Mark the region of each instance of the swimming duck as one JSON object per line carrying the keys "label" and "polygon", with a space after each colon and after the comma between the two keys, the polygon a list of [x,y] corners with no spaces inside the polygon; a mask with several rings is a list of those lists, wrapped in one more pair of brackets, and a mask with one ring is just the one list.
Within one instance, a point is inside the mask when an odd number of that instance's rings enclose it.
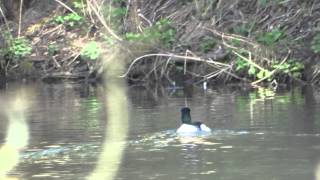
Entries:
{"label": "swimming duck", "polygon": [[207,132],[211,132],[211,129],[207,126],[201,122],[192,122],[190,112],[191,111],[190,108],[186,107],[185,107],[181,109],[181,117],[182,125],[177,129],[177,133],[194,133]]}

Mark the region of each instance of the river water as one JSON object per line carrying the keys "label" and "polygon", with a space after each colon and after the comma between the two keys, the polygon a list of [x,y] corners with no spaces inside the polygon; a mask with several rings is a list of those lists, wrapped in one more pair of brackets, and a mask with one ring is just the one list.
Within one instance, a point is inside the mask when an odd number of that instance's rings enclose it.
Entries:
{"label": "river water", "polygon": [[[246,180],[250,179],[261,180],[317,180],[316,175],[320,154],[320,93],[311,87],[297,88],[275,92],[269,89],[249,89],[234,87],[216,87],[205,91],[198,87],[179,89],[128,87],[129,115],[128,134],[124,150],[115,179],[120,180],[165,180],[182,179],[205,180]],[[105,139],[105,130],[108,123],[104,106],[105,92],[104,87],[70,83],[50,84],[32,84],[32,96],[28,97],[33,107],[27,109],[25,114],[29,133],[28,145],[20,151],[18,164],[8,172],[9,177],[19,179],[86,179],[96,169]],[[191,107],[191,115],[194,120],[200,120],[213,129],[212,134],[199,136],[181,136],[176,134],[175,130],[180,124],[180,108],[186,106]],[[9,85],[7,90],[1,90],[1,107],[4,108],[14,96],[12,89],[20,88],[25,85]],[[0,143],[4,144],[9,125],[8,117],[2,111],[0,122]],[[0,172],[3,164],[4,160],[0,159]],[[108,171],[108,163],[104,168]]]}

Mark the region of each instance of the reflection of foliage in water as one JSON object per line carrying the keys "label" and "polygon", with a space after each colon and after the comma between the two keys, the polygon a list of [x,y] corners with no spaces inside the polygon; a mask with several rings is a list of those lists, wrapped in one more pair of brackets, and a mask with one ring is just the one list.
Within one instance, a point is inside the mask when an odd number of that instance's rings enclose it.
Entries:
{"label": "reflection of foliage in water", "polygon": [[258,88],[258,89],[249,93],[246,98],[242,96],[236,97],[236,104],[238,111],[238,120],[242,126],[247,127],[262,127],[266,128],[276,126],[282,128],[279,126],[288,127],[290,119],[290,113],[289,109],[293,106],[298,106],[300,107],[305,105],[305,99],[302,93],[300,88],[295,88],[290,91],[282,93],[275,93],[272,89],[262,88]]}
{"label": "reflection of foliage in water", "polygon": [[98,112],[101,110],[102,103],[98,101],[97,97],[93,96],[90,96],[84,103],[86,113],[82,114],[82,115],[86,116],[86,122],[85,122],[88,129],[89,130],[96,130],[100,127],[99,123],[99,117],[96,116],[101,113]]}

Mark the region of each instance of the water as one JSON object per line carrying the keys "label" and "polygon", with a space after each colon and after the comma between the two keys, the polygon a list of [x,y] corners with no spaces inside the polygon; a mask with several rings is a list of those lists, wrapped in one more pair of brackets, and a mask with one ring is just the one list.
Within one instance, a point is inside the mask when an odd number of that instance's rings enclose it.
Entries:
{"label": "water", "polygon": [[[115,179],[120,180],[134,179],[145,180],[168,180],[177,179],[210,180],[246,180],[250,179],[263,180],[290,180],[315,179],[315,173],[319,162],[320,138],[320,113],[318,113],[320,98],[320,93],[310,88],[296,88],[289,91],[282,91],[275,93],[271,90],[261,89],[250,90],[238,88],[229,88],[221,87],[204,91],[199,88],[172,91],[172,89],[148,89],[141,87],[131,87],[128,94],[130,114],[128,139],[118,172]],[[96,167],[105,137],[105,129],[107,125],[104,104],[105,93],[103,87],[98,87],[66,83],[68,84],[32,84],[34,95],[28,99],[34,104],[27,112],[27,117],[30,134],[29,146],[20,155],[20,162],[8,175],[21,179],[85,179]],[[180,136],[175,133],[175,129],[179,126],[180,110],[187,103],[191,110],[191,114],[193,119],[202,121],[214,130],[212,134],[208,135],[190,137]],[[0,142],[4,142],[8,122],[2,112],[0,124]],[[2,107],[7,104],[13,88],[2,92]]]}

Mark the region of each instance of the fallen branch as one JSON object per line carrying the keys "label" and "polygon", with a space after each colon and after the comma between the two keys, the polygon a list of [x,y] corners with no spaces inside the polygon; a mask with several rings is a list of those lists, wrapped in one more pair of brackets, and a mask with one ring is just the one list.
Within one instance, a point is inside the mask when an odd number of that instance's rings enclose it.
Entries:
{"label": "fallen branch", "polygon": [[[154,54],[147,54],[139,57],[133,60],[131,64],[129,66],[126,72],[122,75],[119,77],[126,77],[135,63],[136,63],[140,60],[141,60],[147,57],[152,57],[156,56],[167,57],[176,58],[186,60],[190,60],[200,62],[212,64],[218,66],[220,66],[229,67],[230,65],[223,63],[211,60],[208,60],[202,59],[199,57],[181,56],[182,55],[168,54],[156,53]],[[175,59],[170,59],[173,60]]]}

